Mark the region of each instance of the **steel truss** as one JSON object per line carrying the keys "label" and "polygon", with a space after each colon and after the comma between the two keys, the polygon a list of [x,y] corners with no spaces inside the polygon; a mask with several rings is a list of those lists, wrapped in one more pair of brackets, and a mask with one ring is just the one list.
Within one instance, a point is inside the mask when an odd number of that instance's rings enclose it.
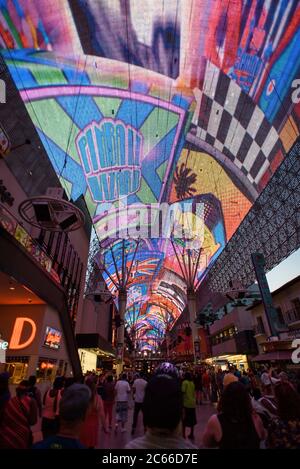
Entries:
{"label": "steel truss", "polygon": [[300,247],[300,139],[299,137],[266,187],[258,197],[255,203],[210,270],[209,275],[209,286],[212,291],[225,292],[231,290],[230,281],[239,280],[245,288],[252,284],[256,278],[250,255],[255,252],[260,252],[265,256],[267,272]]}
{"label": "steel truss", "polygon": [[102,273],[96,261],[96,257],[99,253],[101,248],[99,241],[96,236],[90,243],[88,260],[86,276],[85,287],[85,295],[95,291],[99,283],[102,279]]}

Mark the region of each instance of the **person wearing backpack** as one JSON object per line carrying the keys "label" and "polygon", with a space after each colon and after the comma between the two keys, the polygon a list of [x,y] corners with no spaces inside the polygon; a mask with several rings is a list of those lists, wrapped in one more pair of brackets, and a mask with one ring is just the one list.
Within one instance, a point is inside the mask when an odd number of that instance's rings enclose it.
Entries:
{"label": "person wearing backpack", "polygon": [[58,415],[59,403],[61,396],[61,391],[63,387],[63,380],[61,377],[57,377],[53,383],[53,387],[46,392],[43,399],[42,422],[42,427],[43,439],[45,439],[56,434],[59,428],[59,419]]}

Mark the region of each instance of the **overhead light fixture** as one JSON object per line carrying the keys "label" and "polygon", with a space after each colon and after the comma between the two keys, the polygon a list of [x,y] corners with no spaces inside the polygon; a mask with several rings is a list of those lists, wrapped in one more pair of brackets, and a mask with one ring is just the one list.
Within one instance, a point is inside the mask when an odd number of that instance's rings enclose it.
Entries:
{"label": "overhead light fixture", "polygon": [[28,223],[33,226],[54,232],[60,232],[75,231],[84,225],[85,218],[83,212],[71,202],[64,199],[64,192],[62,188],[53,187],[48,187],[45,195],[27,198],[20,204],[18,209],[21,217]]}
{"label": "overhead light fixture", "polygon": [[15,287],[11,286],[8,288],[11,290],[15,290]]}

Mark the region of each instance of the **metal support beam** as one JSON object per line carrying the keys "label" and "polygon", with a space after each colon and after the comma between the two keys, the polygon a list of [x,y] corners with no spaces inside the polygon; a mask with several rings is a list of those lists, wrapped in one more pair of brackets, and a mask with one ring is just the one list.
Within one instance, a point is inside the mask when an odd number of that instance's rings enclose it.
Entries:
{"label": "metal support beam", "polygon": [[259,252],[264,255],[266,263],[266,271],[271,270],[294,251],[300,248],[300,215],[299,211],[300,201],[300,137],[288,153],[270,181],[259,196],[251,209],[214,264],[209,273],[209,288],[214,291],[225,292],[230,290],[230,282],[238,278],[244,287],[251,285],[255,280],[255,274],[251,258],[252,253]]}

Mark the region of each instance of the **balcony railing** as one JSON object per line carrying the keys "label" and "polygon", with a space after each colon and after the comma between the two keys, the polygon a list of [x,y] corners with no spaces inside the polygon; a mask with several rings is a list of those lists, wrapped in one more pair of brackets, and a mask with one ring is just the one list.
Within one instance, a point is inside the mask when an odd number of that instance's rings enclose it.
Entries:
{"label": "balcony railing", "polygon": [[287,325],[292,325],[290,324],[295,323],[300,322],[300,308],[294,308],[283,312],[283,314],[284,320]]}
{"label": "balcony railing", "polygon": [[266,335],[266,334],[265,330],[263,326],[259,324],[256,324],[253,329],[254,333],[254,336],[262,335]]}

